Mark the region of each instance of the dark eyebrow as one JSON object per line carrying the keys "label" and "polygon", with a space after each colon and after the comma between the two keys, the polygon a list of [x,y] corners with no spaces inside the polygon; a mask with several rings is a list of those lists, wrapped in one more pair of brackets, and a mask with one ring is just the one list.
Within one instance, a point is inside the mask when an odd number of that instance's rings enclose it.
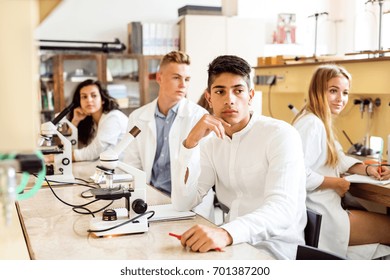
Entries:
{"label": "dark eyebrow", "polygon": [[[221,89],[226,88],[226,86],[220,85],[216,85],[212,87],[212,89],[216,89],[214,88]],[[241,87],[246,85],[242,84],[235,84],[237,85],[233,85],[232,88],[236,88]]]}
{"label": "dark eyebrow", "polygon": [[220,85],[215,85],[217,86],[213,86],[212,89],[222,89],[227,87]]}

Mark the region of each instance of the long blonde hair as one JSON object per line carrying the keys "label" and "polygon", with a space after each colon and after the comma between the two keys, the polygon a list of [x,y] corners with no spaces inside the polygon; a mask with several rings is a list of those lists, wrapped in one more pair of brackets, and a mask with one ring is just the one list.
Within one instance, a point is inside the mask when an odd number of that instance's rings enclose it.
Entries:
{"label": "long blonde hair", "polygon": [[344,77],[348,80],[350,85],[352,78],[349,72],[341,66],[333,64],[326,64],[318,66],[314,73],[311,80],[308,93],[308,102],[304,107],[297,115],[292,122],[294,123],[304,115],[308,113],[312,113],[322,120],[325,127],[327,138],[327,158],[326,165],[333,167],[338,164],[339,160],[335,144],[336,138],[333,129],[333,124],[332,115],[326,94],[329,80],[336,77]]}

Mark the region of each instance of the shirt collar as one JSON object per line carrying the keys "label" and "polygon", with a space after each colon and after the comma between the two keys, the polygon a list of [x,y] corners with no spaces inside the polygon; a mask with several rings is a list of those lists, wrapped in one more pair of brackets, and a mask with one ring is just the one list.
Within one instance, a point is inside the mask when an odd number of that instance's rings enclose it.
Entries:
{"label": "shirt collar", "polygon": [[239,131],[234,133],[232,136],[232,138],[235,137],[240,137],[242,135],[247,133],[251,128],[255,122],[256,120],[255,114],[252,112],[250,112],[250,119],[248,123],[243,129]]}
{"label": "shirt collar", "polygon": [[159,111],[158,105],[156,105],[154,116],[157,117],[165,119],[166,118],[172,115],[173,114],[177,115],[178,110],[179,106],[179,101],[178,103],[173,106],[173,107],[169,109],[167,116],[166,116]]}

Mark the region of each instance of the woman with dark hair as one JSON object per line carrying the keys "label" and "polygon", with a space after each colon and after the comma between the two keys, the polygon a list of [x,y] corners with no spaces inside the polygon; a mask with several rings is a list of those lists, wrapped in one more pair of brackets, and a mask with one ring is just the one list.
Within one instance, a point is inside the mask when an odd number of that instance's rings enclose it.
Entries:
{"label": "woman with dark hair", "polygon": [[115,146],[122,138],[126,132],[128,119],[126,115],[119,110],[119,106],[116,100],[110,96],[106,89],[104,89],[99,81],[89,79],[80,83],[75,90],[72,101],[75,105],[75,109],[69,114],[69,119],[78,129],[78,135],[79,149],[73,150],[73,161],[95,160],[99,158],[100,153],[111,147]]}

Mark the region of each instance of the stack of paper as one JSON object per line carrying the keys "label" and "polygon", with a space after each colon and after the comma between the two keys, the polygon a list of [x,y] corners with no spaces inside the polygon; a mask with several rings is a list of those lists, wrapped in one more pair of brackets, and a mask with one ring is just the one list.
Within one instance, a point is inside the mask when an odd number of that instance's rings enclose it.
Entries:
{"label": "stack of paper", "polygon": [[187,219],[195,217],[195,213],[191,211],[179,211],[175,210],[172,204],[164,204],[162,205],[156,205],[148,206],[148,211],[153,210],[151,211],[156,211],[155,212],[154,216],[149,219],[149,221],[157,221],[172,220],[176,220]]}
{"label": "stack of paper", "polygon": [[376,185],[385,185],[390,184],[390,180],[383,180],[381,181],[368,176],[355,174],[353,175],[346,176],[343,178],[352,183],[364,183]]}

